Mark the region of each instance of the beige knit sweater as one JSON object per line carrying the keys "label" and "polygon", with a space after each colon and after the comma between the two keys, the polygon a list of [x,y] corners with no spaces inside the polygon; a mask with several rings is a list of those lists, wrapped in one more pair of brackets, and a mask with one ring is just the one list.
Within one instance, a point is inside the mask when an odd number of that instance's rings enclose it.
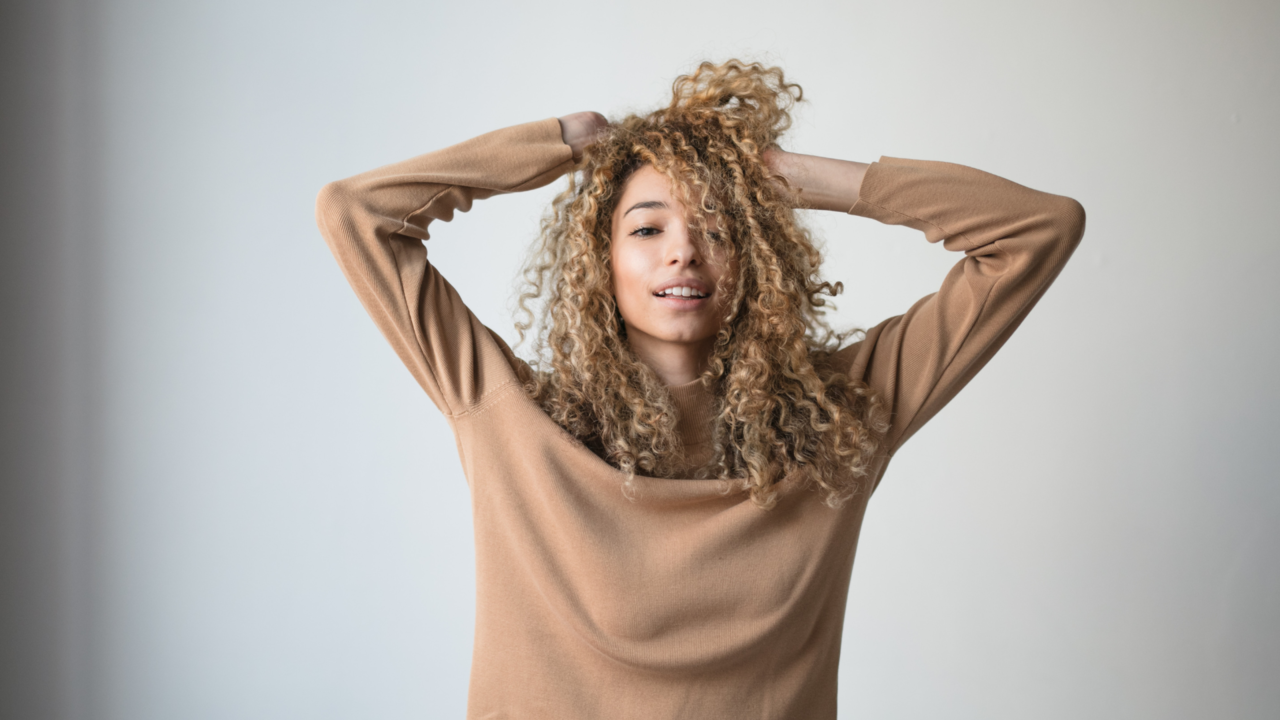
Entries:
{"label": "beige knit sweater", "polygon": [[[835,511],[792,479],[783,479],[778,506],[763,512],[743,493],[724,495],[717,480],[641,479],[638,499],[623,497],[621,474],[559,428],[521,391],[514,368],[520,363],[500,337],[481,324],[427,258],[428,225],[491,195],[542,187],[568,171],[573,161],[554,118],[502,130],[325,186],[317,201],[318,225],[358,297],[410,371],[451,423],[472,497],[477,563],[477,617],[467,717],[480,720],[835,718],[837,671],[848,585],[868,492]],[[937,291],[868,331],[864,339],[842,350],[836,359],[875,390],[892,411],[886,454],[872,470],[877,485],[892,454],[967,383],[1010,336],[1063,267],[1084,232],[1084,212],[1074,200],[1032,190],[984,172],[952,164],[884,158],[870,166],[852,214],[919,229],[929,241],[964,254]],[[687,445],[704,443],[708,399],[697,383],[673,389]]]}

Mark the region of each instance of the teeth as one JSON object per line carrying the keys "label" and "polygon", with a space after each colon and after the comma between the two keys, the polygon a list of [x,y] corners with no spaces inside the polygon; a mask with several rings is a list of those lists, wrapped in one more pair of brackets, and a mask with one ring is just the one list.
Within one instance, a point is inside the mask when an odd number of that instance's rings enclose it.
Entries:
{"label": "teeth", "polygon": [[673,297],[694,297],[701,298],[706,297],[706,295],[690,287],[683,287],[673,287],[665,290],[660,294]]}

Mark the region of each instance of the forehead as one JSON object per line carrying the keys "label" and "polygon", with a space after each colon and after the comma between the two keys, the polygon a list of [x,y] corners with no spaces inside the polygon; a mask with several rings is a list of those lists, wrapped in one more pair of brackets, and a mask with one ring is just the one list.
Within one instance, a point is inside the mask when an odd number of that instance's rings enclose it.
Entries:
{"label": "forehead", "polygon": [[650,200],[662,201],[674,207],[670,181],[666,176],[658,171],[651,165],[646,164],[631,174],[624,185],[618,206],[618,212],[624,212],[635,203]]}

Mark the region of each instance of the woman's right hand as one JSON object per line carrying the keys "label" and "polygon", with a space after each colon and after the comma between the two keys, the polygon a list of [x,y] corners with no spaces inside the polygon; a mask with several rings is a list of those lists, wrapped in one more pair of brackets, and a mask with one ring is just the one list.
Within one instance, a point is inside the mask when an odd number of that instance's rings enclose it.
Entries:
{"label": "woman's right hand", "polygon": [[575,162],[581,160],[584,150],[608,124],[607,119],[598,112],[587,111],[570,114],[559,118],[563,141],[570,146],[573,152],[573,158]]}

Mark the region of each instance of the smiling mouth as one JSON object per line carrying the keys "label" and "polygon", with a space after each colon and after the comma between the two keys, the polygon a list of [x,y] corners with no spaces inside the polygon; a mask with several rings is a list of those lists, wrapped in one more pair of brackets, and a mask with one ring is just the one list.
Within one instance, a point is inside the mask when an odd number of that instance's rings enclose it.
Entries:
{"label": "smiling mouth", "polygon": [[670,287],[653,295],[656,297],[669,297],[683,299],[703,299],[709,297],[709,293],[705,293],[690,287],[684,286]]}

